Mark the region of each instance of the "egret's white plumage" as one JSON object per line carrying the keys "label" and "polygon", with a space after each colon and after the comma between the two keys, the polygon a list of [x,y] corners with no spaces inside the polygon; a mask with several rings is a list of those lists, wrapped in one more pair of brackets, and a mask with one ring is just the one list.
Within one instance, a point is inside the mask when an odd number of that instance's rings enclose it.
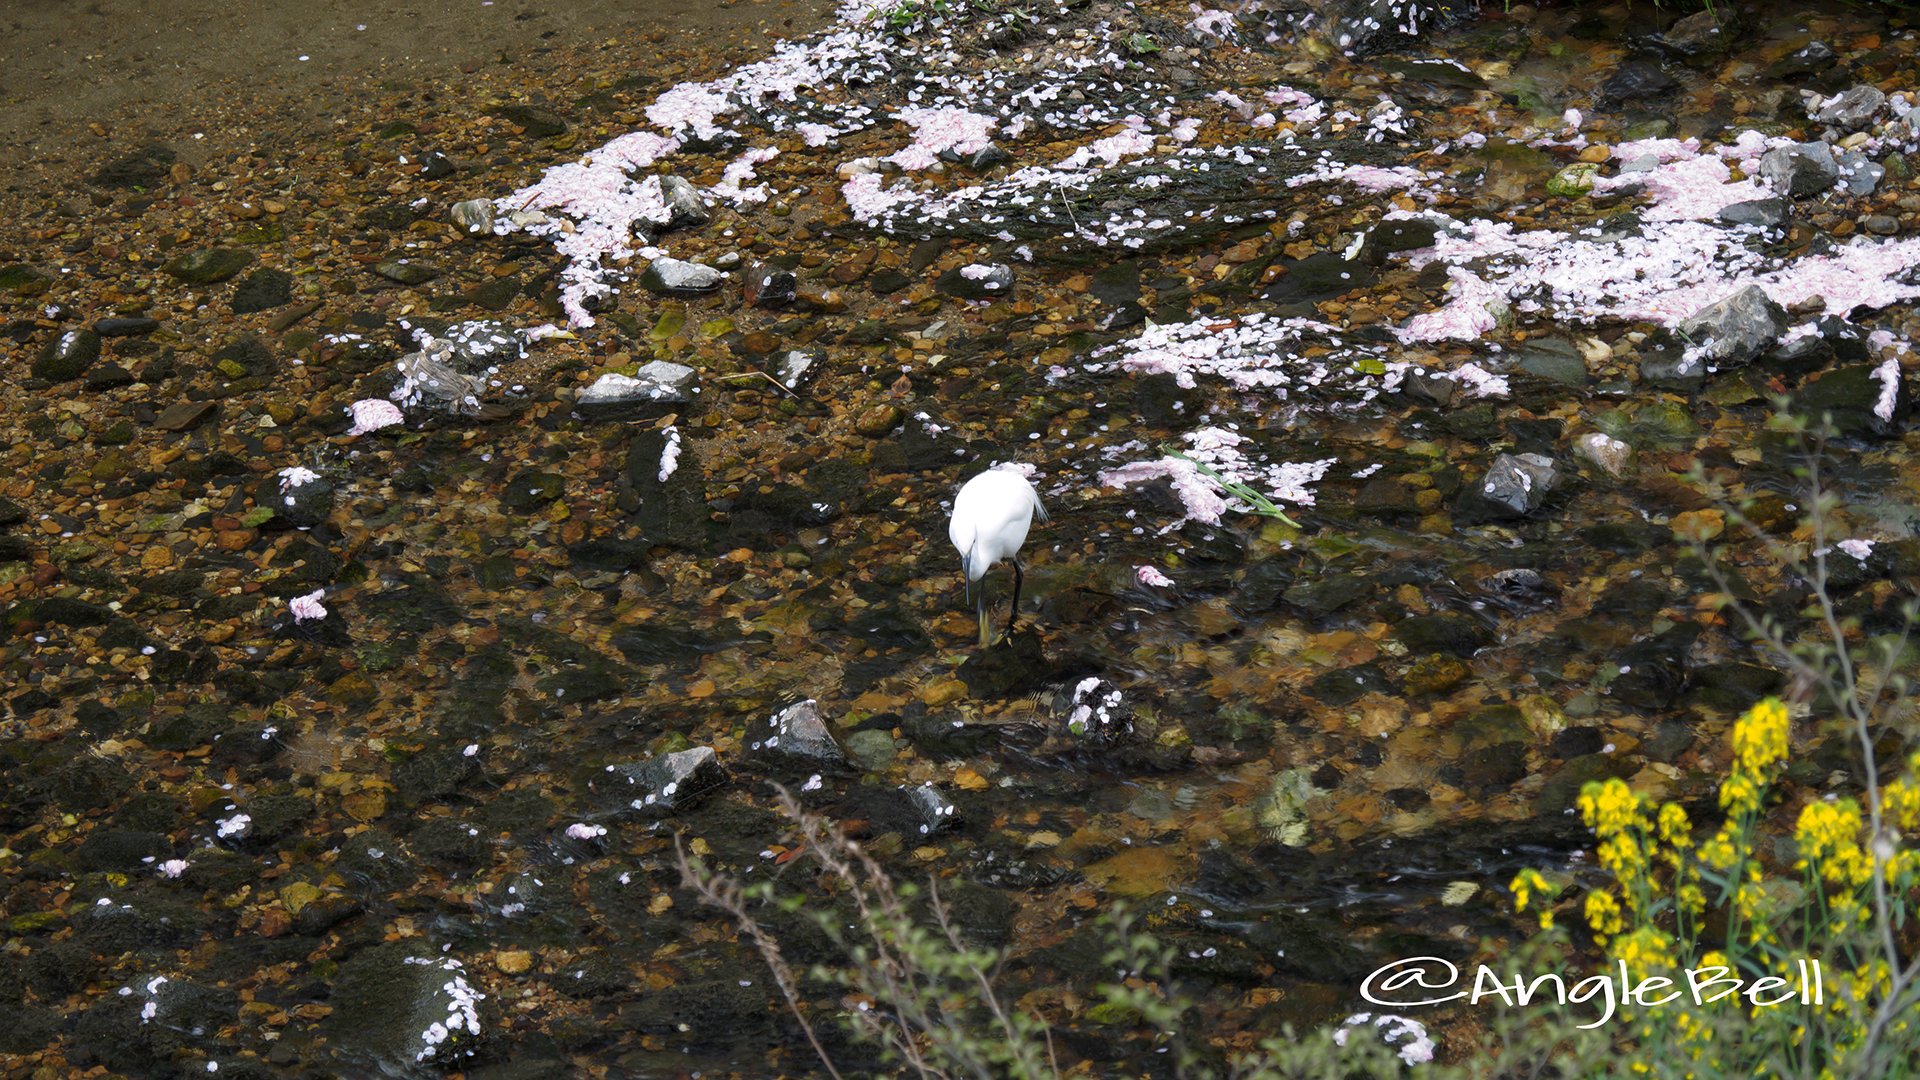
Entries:
{"label": "egret's white plumage", "polygon": [[[962,560],[963,575],[971,597],[975,585],[992,565],[1004,559],[1010,562],[1014,571],[1013,606],[1007,632],[1012,633],[1024,571],[1017,555],[1036,516],[1044,523],[1048,516],[1031,484],[1019,473],[1005,469],[990,469],[971,478],[956,495],[948,533]],[[977,606],[982,647],[990,643],[984,587],[978,594]]]}

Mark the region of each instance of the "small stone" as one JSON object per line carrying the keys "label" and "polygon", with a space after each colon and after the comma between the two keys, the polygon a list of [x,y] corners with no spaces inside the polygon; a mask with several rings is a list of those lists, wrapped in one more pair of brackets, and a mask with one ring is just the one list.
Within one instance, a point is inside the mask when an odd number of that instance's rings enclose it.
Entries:
{"label": "small stone", "polygon": [[534,957],[532,952],[525,950],[506,950],[495,953],[494,965],[500,972],[510,975],[524,974],[532,968]]}
{"label": "small stone", "polygon": [[404,257],[397,257],[384,260],[373,266],[374,273],[408,286],[417,286],[439,276],[440,270],[432,265],[416,262]]}
{"label": "small stone", "polygon": [[231,303],[235,314],[249,314],[268,310],[291,303],[293,276],[286,271],[270,267],[253,273],[235,287]]}
{"label": "small stone", "polygon": [[1617,479],[1625,479],[1630,469],[1632,451],[1629,444],[1599,432],[1592,432],[1573,439],[1573,448],[1576,455],[1586,458]]}
{"label": "small stone", "polygon": [[93,325],[93,330],[103,338],[142,336],[153,333],[161,327],[159,320],[147,317],[116,317],[97,320]]}
{"label": "small stone", "polygon": [[152,426],[160,430],[177,431],[191,430],[205,423],[218,412],[218,403],[213,401],[179,401],[167,407],[154,421]]}
{"label": "small stone", "polygon": [[209,285],[232,278],[253,262],[255,257],[248,252],[230,248],[214,248],[181,255],[166,264],[163,268],[164,272],[191,285]]}
{"label": "small stone", "polygon": [[82,328],[65,331],[48,343],[30,369],[33,377],[55,382],[63,382],[79,378],[101,355],[101,335],[93,329]]}
{"label": "small stone", "polygon": [[495,209],[491,199],[472,199],[455,203],[450,209],[450,218],[462,233],[469,234],[490,234],[493,228]]}

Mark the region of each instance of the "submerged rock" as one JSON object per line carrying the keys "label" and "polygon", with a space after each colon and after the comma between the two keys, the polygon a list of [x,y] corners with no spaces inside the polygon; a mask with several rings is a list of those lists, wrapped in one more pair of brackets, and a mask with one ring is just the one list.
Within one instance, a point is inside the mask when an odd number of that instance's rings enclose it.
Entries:
{"label": "submerged rock", "polygon": [[209,285],[231,278],[253,262],[255,257],[249,252],[228,248],[217,248],[183,254],[161,267],[165,273],[191,285]]}
{"label": "submerged rock", "polygon": [[81,328],[66,331],[48,343],[30,369],[34,377],[54,382],[63,382],[79,378],[101,355],[102,342],[101,335],[93,329]]}
{"label": "submerged rock", "polygon": [[688,750],[662,754],[638,763],[607,765],[602,773],[589,780],[589,787],[607,808],[637,812],[644,816],[664,816],[687,809],[704,796],[727,783],[728,777],[711,747],[698,746]]}
{"label": "submerged rock", "polygon": [[1523,517],[1536,511],[1543,505],[1559,481],[1560,472],[1554,459],[1537,453],[1502,454],[1495,458],[1480,482],[1463,490],[1457,509],[1463,519],[1473,522]]}
{"label": "submerged rock", "polygon": [[755,756],[791,767],[806,769],[839,768],[847,765],[846,755],[834,738],[816,701],[809,699],[789,706],[774,714],[764,726],[749,725],[746,749]]}
{"label": "submerged rock", "polygon": [[958,824],[958,808],[930,782],[916,787],[902,786],[899,790],[903,793],[911,812],[918,822],[918,834],[923,837],[929,837],[952,828]]}
{"label": "submerged rock", "polygon": [[416,1076],[429,1069],[435,1072],[457,1067],[458,1062],[473,1055],[484,1028],[480,1010],[485,997],[466,981],[461,962],[448,956],[421,956],[415,943],[397,943],[366,949],[341,964],[330,1001],[333,1009],[323,1026],[329,1052],[344,1065],[377,1075]]}
{"label": "submerged rock", "polygon": [[639,368],[634,377],[613,373],[604,374],[575,398],[574,410],[583,419],[595,421],[618,421],[656,418],[693,400],[699,376],[693,368],[665,361],[655,361]]}
{"label": "submerged rock", "polygon": [[[1707,369],[1745,364],[1773,345],[1788,326],[1787,313],[1757,285],[1750,284],[1695,313],[1676,327],[1676,333],[1689,344],[1670,375],[1681,378],[1696,373],[1703,377]],[[1656,376],[1649,361],[1643,364],[1643,373],[1652,381]]]}
{"label": "submerged rock", "polygon": [[667,257],[655,258],[640,277],[641,285],[655,294],[670,296],[700,295],[716,290],[727,277],[725,273],[712,267]]}

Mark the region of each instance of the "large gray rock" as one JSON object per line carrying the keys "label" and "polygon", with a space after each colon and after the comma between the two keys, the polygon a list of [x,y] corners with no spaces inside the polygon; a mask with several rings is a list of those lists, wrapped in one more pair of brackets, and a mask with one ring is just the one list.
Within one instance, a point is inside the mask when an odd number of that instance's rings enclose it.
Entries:
{"label": "large gray rock", "polygon": [[1457,512],[1464,523],[1509,520],[1525,516],[1539,509],[1559,481],[1560,472],[1554,459],[1537,453],[1503,454],[1496,457],[1481,480],[1464,490],[1457,505]]}
{"label": "large gray rock", "polygon": [[687,808],[704,795],[725,784],[728,778],[711,747],[698,746],[687,750],[662,754],[637,763],[608,765],[589,785],[598,799],[610,809],[635,812],[648,817],[669,815]]}
{"label": "large gray rock", "polygon": [[1710,367],[1724,367],[1745,364],[1774,344],[1789,325],[1786,312],[1757,285],[1749,285],[1697,312],[1677,327],[1677,334],[1688,343],[1686,358]]}
{"label": "large gray rock", "polygon": [[1864,130],[1887,100],[1886,94],[1870,84],[1859,84],[1829,99],[1814,98],[1810,110],[1811,119],[1819,123],[1829,125],[1845,133]]}
{"label": "large gray rock", "polygon": [[1841,170],[1829,146],[1822,141],[1775,148],[1761,157],[1758,173],[1771,184],[1773,191],[1780,195],[1797,198],[1825,191],[1841,178]]}
{"label": "large gray rock", "polygon": [[832,735],[816,700],[810,699],[793,704],[773,715],[765,725],[749,724],[746,750],[752,755],[771,762],[802,770],[838,769],[846,765],[846,755]]}
{"label": "large gray rock", "polygon": [[679,296],[704,294],[716,290],[727,277],[725,273],[711,267],[666,257],[654,259],[639,279],[642,286],[658,295]]}
{"label": "large gray rock", "polygon": [[656,418],[692,401],[697,390],[698,374],[694,368],[665,361],[654,361],[638,369],[633,377],[610,372],[579,393],[573,410],[583,419],[594,421],[620,421]]}

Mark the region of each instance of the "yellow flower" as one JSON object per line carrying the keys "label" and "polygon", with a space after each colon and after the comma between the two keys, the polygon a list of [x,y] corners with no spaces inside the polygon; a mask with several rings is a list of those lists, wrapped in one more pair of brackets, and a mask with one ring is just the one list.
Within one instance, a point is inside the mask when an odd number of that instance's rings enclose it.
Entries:
{"label": "yellow flower", "polygon": [[1661,842],[1671,847],[1677,848],[1686,847],[1691,843],[1690,823],[1685,811],[1677,804],[1669,803],[1661,806],[1658,815],[1658,832]]}
{"label": "yellow flower", "polygon": [[1528,906],[1534,893],[1538,891],[1543,901],[1547,899],[1552,887],[1536,869],[1528,868],[1519,872],[1512,881],[1510,886],[1515,894],[1515,911],[1524,911]]}
{"label": "yellow flower", "polygon": [[1760,770],[1785,759],[1788,751],[1789,719],[1785,706],[1776,698],[1769,698],[1757,704],[1734,725],[1733,740],[1737,764]]}
{"label": "yellow flower", "polygon": [[1623,926],[1623,921],[1620,906],[1610,893],[1597,890],[1588,894],[1585,903],[1585,912],[1587,920],[1597,937],[1604,939],[1620,932]]}

